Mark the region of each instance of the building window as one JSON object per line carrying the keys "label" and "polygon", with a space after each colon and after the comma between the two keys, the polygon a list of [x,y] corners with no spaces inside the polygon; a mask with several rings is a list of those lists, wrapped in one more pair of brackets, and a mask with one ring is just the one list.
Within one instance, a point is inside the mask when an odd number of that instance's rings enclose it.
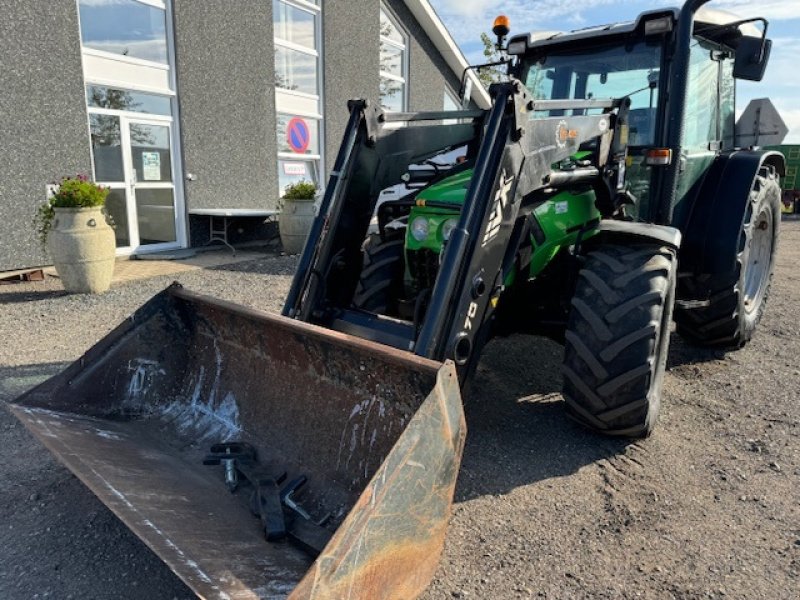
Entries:
{"label": "building window", "polygon": [[444,93],[443,102],[443,106],[444,110],[449,111],[456,111],[461,109],[460,103],[456,96],[449,91],[450,90],[445,89]]}
{"label": "building window", "polygon": [[387,111],[407,111],[408,38],[397,21],[390,13],[387,8],[381,5],[380,12],[380,96],[381,106]]}
{"label": "building window", "polygon": [[275,74],[279,191],[282,196],[287,185],[303,180],[320,185],[322,150],[321,128],[322,108],[320,66],[321,34],[321,9],[317,0],[273,0],[273,19],[275,50]]}
{"label": "building window", "polygon": [[165,4],[159,0],[78,0],[82,43],[83,47],[107,53],[164,64],[168,63],[166,8]]}
{"label": "building window", "polygon": [[119,89],[96,85],[87,85],[86,90],[88,108],[100,108],[132,112],[138,112],[168,116],[172,115],[171,99],[169,96]]}
{"label": "building window", "polygon": [[114,222],[118,253],[125,254],[172,248],[186,243],[183,194],[175,87],[170,6],[169,0],[78,0],[84,77],[94,179],[111,189],[105,206]]}

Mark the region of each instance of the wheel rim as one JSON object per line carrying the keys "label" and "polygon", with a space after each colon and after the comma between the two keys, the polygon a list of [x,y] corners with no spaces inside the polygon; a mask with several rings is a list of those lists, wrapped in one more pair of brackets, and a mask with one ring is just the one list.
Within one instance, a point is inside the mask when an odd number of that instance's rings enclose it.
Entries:
{"label": "wheel rim", "polygon": [[747,313],[751,313],[757,309],[761,302],[769,274],[773,240],[773,218],[770,211],[762,209],[752,224],[747,261],[745,266],[744,289],[744,307]]}

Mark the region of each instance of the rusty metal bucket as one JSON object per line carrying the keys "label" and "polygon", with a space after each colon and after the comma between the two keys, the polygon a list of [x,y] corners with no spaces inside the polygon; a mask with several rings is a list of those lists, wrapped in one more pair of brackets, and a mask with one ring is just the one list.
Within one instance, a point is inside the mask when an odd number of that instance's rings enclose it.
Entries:
{"label": "rusty metal bucket", "polygon": [[[466,431],[456,373],[451,364],[441,364],[346,335],[192,293],[176,284],[161,292],[62,373],[38,386],[11,405],[12,412],[202,598],[413,598],[420,594],[431,580],[442,548]],[[293,499],[308,513],[310,527],[331,536],[316,558],[291,541],[267,542],[262,521],[254,515],[252,485],[243,479],[234,494],[226,487],[223,467],[203,465],[212,444],[235,441],[250,444],[257,452],[256,469],[285,472],[287,481],[304,476],[308,482]],[[283,507],[287,523],[305,523],[304,518]]]}

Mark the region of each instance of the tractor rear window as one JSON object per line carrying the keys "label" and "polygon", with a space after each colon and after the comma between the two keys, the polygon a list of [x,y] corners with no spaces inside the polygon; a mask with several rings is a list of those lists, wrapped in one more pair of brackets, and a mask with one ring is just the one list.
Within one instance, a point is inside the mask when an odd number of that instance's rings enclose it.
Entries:
{"label": "tractor rear window", "polygon": [[[603,99],[630,96],[632,104],[630,118],[630,146],[646,146],[654,143],[659,89],[659,73],[661,61],[661,46],[641,42],[636,44],[607,46],[588,50],[565,52],[539,57],[523,69],[523,77],[527,87],[536,99]],[[585,114],[584,110],[553,110],[534,113],[534,118]]]}

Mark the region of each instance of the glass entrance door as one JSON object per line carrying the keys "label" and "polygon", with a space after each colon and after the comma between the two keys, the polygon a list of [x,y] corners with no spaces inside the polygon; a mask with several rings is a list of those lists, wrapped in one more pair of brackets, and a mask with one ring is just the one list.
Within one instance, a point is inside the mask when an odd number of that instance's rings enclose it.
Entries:
{"label": "glass entrance door", "polygon": [[136,246],[174,245],[177,240],[174,179],[173,178],[170,124],[156,122],[123,118],[127,131],[130,169],[128,175],[129,192],[128,215],[131,230],[135,235]]}
{"label": "glass entrance door", "polygon": [[143,250],[152,251],[177,247],[180,242],[174,173],[171,122],[110,114],[90,114],[91,129],[96,181],[111,188],[106,205],[114,223],[118,250],[123,254]]}

